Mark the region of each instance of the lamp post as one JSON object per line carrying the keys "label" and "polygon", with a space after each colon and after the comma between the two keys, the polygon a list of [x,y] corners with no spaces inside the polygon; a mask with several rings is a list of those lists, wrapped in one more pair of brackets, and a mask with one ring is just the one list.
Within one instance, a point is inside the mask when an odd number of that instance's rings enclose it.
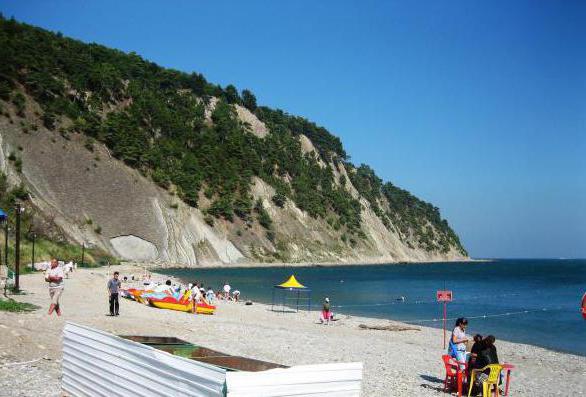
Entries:
{"label": "lamp post", "polygon": [[15,282],[14,289],[16,293],[20,290],[19,286],[20,264],[20,219],[21,215],[24,211],[24,209],[18,201],[15,206],[16,221],[15,224]]}
{"label": "lamp post", "polygon": [[32,241],[32,260],[31,265],[33,271],[35,268],[35,246],[36,234],[34,231],[31,233]]}
{"label": "lamp post", "polygon": [[4,225],[5,227],[4,234],[5,232],[5,240],[4,245],[5,243],[4,259],[4,263],[7,267],[8,265],[8,234],[9,230],[8,223],[8,218],[7,218]]}
{"label": "lamp post", "polygon": [[[2,223],[6,223],[7,225],[7,215],[4,211],[0,209],[0,226]],[[0,267],[2,264],[2,260],[1,247],[0,250]],[[7,263],[5,263],[3,264],[7,266]]]}

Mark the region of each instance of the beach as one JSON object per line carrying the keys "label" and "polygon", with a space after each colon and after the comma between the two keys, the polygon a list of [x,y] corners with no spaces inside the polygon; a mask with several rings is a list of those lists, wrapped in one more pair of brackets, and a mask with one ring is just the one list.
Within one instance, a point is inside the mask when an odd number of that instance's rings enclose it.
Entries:
{"label": "beach", "polygon": [[[109,317],[106,287],[108,268],[77,269],[66,282],[62,299],[63,317],[47,316],[46,311],[49,302],[47,288],[41,273],[21,276],[21,288],[27,293],[14,298],[38,305],[42,309],[29,313],[0,313],[0,396],[60,396],[61,333],[66,320],[117,334],[173,336],[216,350],[286,365],[360,361],[364,363],[362,396],[442,396],[444,369],[441,360],[442,351],[442,330],[424,327],[406,331],[378,331],[360,329],[359,324],[375,326],[401,324],[387,320],[341,315],[337,321],[328,326],[318,324],[318,312],[280,313],[272,312],[269,306],[256,303],[247,307],[243,303],[219,302],[215,316],[206,316],[156,309],[121,298],[120,317]],[[515,396],[578,396],[586,394],[586,357],[557,352],[533,346],[497,340],[500,361],[516,365],[512,375],[510,395]],[[120,271],[122,275],[141,275],[143,268],[123,265],[111,269]],[[168,276],[153,274],[153,278],[163,280]]]}

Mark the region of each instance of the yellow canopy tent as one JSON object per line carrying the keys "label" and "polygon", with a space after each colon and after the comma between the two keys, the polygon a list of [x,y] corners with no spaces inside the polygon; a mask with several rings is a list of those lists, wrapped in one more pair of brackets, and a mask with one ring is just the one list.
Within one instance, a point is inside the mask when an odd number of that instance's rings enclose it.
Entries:
{"label": "yellow canopy tent", "polygon": [[[307,300],[307,310],[310,310],[311,306],[311,289],[310,289],[302,284],[296,279],[295,275],[291,275],[287,280],[280,284],[274,285],[272,297],[272,310],[274,311],[275,303],[281,303],[282,312],[284,312],[286,306],[291,306],[288,301],[295,300],[295,307],[297,312],[299,309],[300,301]],[[293,294],[292,298],[287,296]],[[278,300],[280,294],[280,300]],[[277,302],[274,299],[277,298]]]}
{"label": "yellow canopy tent", "polygon": [[288,280],[280,284],[275,286],[277,288],[293,288],[291,289],[300,288],[306,288],[305,286],[298,282],[294,275],[291,275]]}

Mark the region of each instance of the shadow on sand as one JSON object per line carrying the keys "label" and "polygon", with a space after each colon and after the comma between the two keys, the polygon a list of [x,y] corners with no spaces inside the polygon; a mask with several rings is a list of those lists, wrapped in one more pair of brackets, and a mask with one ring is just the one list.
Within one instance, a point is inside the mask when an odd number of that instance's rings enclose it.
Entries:
{"label": "shadow on sand", "polygon": [[435,384],[436,385],[431,385],[427,383],[424,383],[420,384],[420,387],[431,390],[434,390],[438,392],[444,392],[444,379],[439,378],[435,376],[432,376],[423,374],[419,376],[425,381]]}

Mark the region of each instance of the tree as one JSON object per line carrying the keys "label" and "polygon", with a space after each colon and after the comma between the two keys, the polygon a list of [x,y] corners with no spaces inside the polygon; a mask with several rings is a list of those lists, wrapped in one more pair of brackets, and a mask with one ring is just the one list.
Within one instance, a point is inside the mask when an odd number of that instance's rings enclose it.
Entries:
{"label": "tree", "polygon": [[239,104],[241,103],[241,99],[237,90],[236,87],[230,84],[224,89],[224,94],[223,96],[225,101],[229,104]]}
{"label": "tree", "polygon": [[249,90],[245,89],[242,92],[242,103],[244,107],[245,107],[252,112],[256,111],[257,105],[256,99],[255,95]]}

